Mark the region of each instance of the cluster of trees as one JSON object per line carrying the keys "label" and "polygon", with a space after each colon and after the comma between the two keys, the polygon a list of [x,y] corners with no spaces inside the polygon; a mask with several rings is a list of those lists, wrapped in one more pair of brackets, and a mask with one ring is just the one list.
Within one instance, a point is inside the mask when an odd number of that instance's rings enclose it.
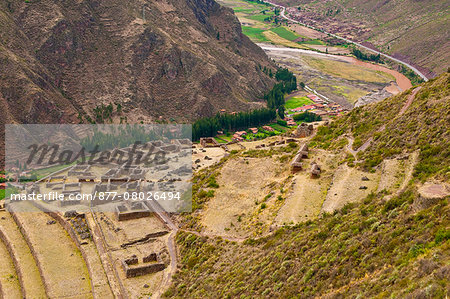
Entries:
{"label": "cluster of trees", "polygon": [[304,112],[299,114],[294,115],[293,118],[296,121],[311,122],[318,121],[322,120],[321,116],[315,114],[307,111]]}
{"label": "cluster of trees", "polygon": [[264,108],[246,112],[240,112],[236,114],[219,114],[219,113],[212,117],[202,118],[195,122],[192,127],[192,137],[194,141],[198,140],[202,137],[206,137],[215,136],[219,130],[229,131],[241,129],[245,129],[249,127],[262,125],[276,119],[276,109],[271,109]]}
{"label": "cluster of trees", "polygon": [[147,142],[157,140],[161,140],[165,137],[169,139],[178,138],[191,138],[191,132],[188,126],[172,125],[144,125],[134,124],[132,125],[128,124],[123,126],[102,126],[98,129],[94,127],[92,135],[82,139],[80,143],[87,151],[91,151],[94,149],[100,150],[99,151],[126,147],[132,145],[136,142],[146,143]]}
{"label": "cluster of trees", "polygon": [[352,50],[352,54],[356,56],[355,57],[361,60],[364,60],[378,62],[382,59],[381,58],[380,54],[377,55],[373,54],[366,54],[362,52],[358,49],[357,48],[353,48]]}
{"label": "cluster of trees", "polygon": [[286,68],[281,68],[276,71],[275,78],[280,82],[275,85],[264,97],[267,102],[267,106],[272,109],[278,109],[278,113],[281,118],[284,118],[284,114],[285,110],[284,106],[285,104],[284,95],[298,89],[297,88],[297,83],[295,75]]}
{"label": "cluster of trees", "polygon": [[[193,124],[192,131],[193,140],[198,140],[202,137],[206,137],[215,136],[219,130],[229,131],[247,128],[253,126],[260,126],[276,119],[277,110],[280,117],[284,118],[284,103],[285,105],[284,95],[297,89],[297,83],[295,75],[286,68],[279,68],[274,75],[278,83],[263,97],[267,102],[268,108],[259,109],[248,112],[242,112],[235,114],[218,114],[212,117],[202,118],[198,120]],[[263,72],[268,73],[273,76],[271,69],[264,67]]]}
{"label": "cluster of trees", "polygon": [[257,0],[247,0],[245,1],[252,2],[263,5],[267,6],[271,6],[271,4],[269,3],[263,2],[265,1]]}

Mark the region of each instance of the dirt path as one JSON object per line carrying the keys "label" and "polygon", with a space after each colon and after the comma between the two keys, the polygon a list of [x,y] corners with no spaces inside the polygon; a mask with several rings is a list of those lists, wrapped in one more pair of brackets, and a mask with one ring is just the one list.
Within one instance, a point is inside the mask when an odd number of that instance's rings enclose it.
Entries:
{"label": "dirt path", "polygon": [[[359,43],[337,35],[332,33],[321,30],[321,32],[327,35],[343,40],[347,42],[355,45],[366,50],[389,59],[400,64],[404,65],[414,71],[418,75],[425,81],[428,81],[428,78],[415,67],[403,61],[386,54],[370,48],[363,45]],[[319,30],[311,26],[302,23],[285,15],[287,9],[283,6],[273,3],[269,1],[262,1],[277,7],[281,8],[280,16],[291,22],[299,24],[315,30],[320,31]]]}
{"label": "dirt path", "polygon": [[383,66],[367,62],[361,61],[353,57],[315,52],[316,51],[302,49],[268,46],[264,44],[258,44],[263,50],[268,51],[275,51],[294,52],[324,57],[332,58],[339,61],[343,61],[348,63],[377,71],[380,71],[392,75],[395,79],[398,86],[402,92],[412,87],[410,80],[402,74],[394,70],[387,68]]}
{"label": "dirt path", "polygon": [[403,115],[412,103],[415,98],[416,94],[419,92],[422,87],[421,86],[416,88],[412,91],[412,93],[408,96],[407,100],[404,105],[401,109],[398,115],[399,116]]}

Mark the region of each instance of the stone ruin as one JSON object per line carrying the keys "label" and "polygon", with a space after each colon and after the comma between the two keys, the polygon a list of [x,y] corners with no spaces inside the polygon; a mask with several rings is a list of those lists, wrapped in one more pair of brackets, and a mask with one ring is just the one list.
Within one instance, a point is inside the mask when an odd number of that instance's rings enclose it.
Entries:
{"label": "stone ruin", "polygon": [[311,177],[314,178],[318,178],[320,175],[321,171],[321,167],[315,162],[314,161],[311,165]]}
{"label": "stone ruin", "polygon": [[305,142],[305,144],[303,144],[300,148],[298,152],[301,156],[303,158],[308,158],[308,146]]}
{"label": "stone ruin", "polygon": [[64,182],[65,182],[66,178],[66,176],[51,176],[46,180],[46,183],[45,187],[54,190],[62,190]]}
{"label": "stone ruin", "polygon": [[126,183],[130,181],[134,181],[141,180],[145,179],[146,170],[142,169],[138,166],[134,165],[129,165],[125,164],[120,167],[109,169],[105,174],[101,176],[101,182],[119,182]]}
{"label": "stone ruin", "polygon": [[173,144],[177,145],[182,149],[187,149],[192,147],[192,143],[190,139],[175,139],[171,142],[173,142]]}
{"label": "stone ruin", "polygon": [[61,201],[58,201],[59,206],[63,207],[67,206],[80,204],[80,200],[70,200],[69,198],[71,195],[76,196],[80,194],[81,194],[81,183],[69,183],[67,184],[63,184],[61,193],[64,195],[65,200]]}
{"label": "stone ruin", "polygon": [[304,158],[308,158],[308,147],[306,143],[301,146],[291,163],[291,168],[292,172],[294,172],[302,170],[302,159]]}
{"label": "stone ruin", "polygon": [[65,217],[69,219],[70,217],[69,222],[73,229],[82,241],[90,238],[91,236],[88,224],[86,219],[85,214],[79,214],[72,210],[70,214],[66,212]]}
{"label": "stone ruin", "polygon": [[296,129],[294,133],[293,132],[293,137],[300,138],[302,138],[310,136],[313,132],[313,124],[301,123]]}
{"label": "stone ruin", "polygon": [[75,176],[92,175],[90,172],[91,165],[74,165],[68,172],[68,176]]}
{"label": "stone ruin", "polygon": [[161,260],[159,254],[152,253],[142,258],[142,262],[140,265],[138,257],[134,255],[129,258],[122,260],[122,267],[124,271],[127,278],[130,278],[144,275],[161,271],[165,269],[165,264]]}
{"label": "stone ruin", "polygon": [[221,145],[214,139],[216,138],[210,137],[203,137],[205,138],[200,138],[200,144],[204,147],[218,147]]}
{"label": "stone ruin", "polygon": [[151,211],[146,205],[141,202],[131,202],[133,203],[126,202],[128,203],[123,203],[117,206],[115,214],[118,221],[124,221],[133,219],[137,219],[151,216]]}
{"label": "stone ruin", "polygon": [[78,182],[86,182],[84,183],[91,182],[95,182],[96,177],[93,175],[88,175],[85,174],[78,176]]}

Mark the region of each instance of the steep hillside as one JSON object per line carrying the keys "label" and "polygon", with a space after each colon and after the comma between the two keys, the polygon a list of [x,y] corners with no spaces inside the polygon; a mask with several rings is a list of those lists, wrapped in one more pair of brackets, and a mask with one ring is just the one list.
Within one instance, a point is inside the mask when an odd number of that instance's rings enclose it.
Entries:
{"label": "steep hillside", "polygon": [[357,41],[370,43],[380,49],[428,70],[438,74],[444,72],[449,65],[450,34],[448,30],[450,22],[449,18],[450,14],[448,2],[440,0],[417,1],[413,0],[390,0],[386,1],[370,0],[352,0],[348,1],[340,0],[321,1],[303,0],[275,0],[276,3],[292,7],[291,12],[304,22],[350,38]]}
{"label": "steep hillside", "polygon": [[[306,169],[292,174],[286,161],[290,161],[297,150],[296,142],[284,147],[235,151],[215,165],[198,173],[194,178],[194,212],[181,218],[186,230],[178,233],[181,267],[165,297],[270,298],[369,298],[373,297],[414,298],[444,298],[450,294],[449,247],[450,243],[449,176],[450,72],[395,97],[356,109],[325,126],[320,127],[315,137],[307,141],[312,148],[303,162],[304,166],[316,160],[321,166],[322,171],[319,178],[311,178]],[[296,213],[303,217],[290,217]],[[207,215],[217,215],[215,219]],[[238,165],[233,171],[229,168]]]}
{"label": "steep hillside", "polygon": [[262,50],[242,34],[240,24],[230,9],[221,7],[213,0],[192,1],[188,0],[148,1],[141,0],[123,1],[112,0],[58,1],[47,0],[37,1],[8,1],[0,2],[0,59],[2,67],[0,73],[1,122],[41,123],[58,122],[101,121],[102,107],[112,104],[113,112],[106,113],[107,117],[119,122],[119,118],[130,122],[149,121],[159,118],[165,119],[186,120],[215,113],[222,108],[228,111],[245,110],[257,104],[250,103],[261,98],[263,93],[273,86],[273,80],[259,69],[273,66]]}
{"label": "steep hillside", "polygon": [[353,151],[357,151],[356,156],[350,158],[351,162],[369,171],[379,165],[384,159],[416,151],[420,151],[418,164],[415,169],[415,177],[423,181],[431,177],[435,177],[446,180],[450,180],[450,132],[449,128],[450,120],[450,72],[446,73],[418,87],[378,103],[356,108],[345,116],[330,124],[330,126],[319,128],[317,135],[314,139],[312,144],[325,149],[341,149],[348,146],[349,140],[353,142],[351,146]]}

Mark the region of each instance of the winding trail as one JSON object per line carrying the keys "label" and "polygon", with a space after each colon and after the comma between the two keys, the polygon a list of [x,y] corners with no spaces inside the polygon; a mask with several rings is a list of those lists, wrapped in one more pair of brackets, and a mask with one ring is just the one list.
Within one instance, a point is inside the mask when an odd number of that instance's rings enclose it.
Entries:
{"label": "winding trail", "polygon": [[408,96],[407,100],[404,105],[401,109],[397,117],[403,115],[412,103],[415,98],[416,94],[419,92],[422,87],[420,86],[416,88],[412,91],[412,93]]}
{"label": "winding trail", "polygon": [[386,54],[370,48],[363,45],[359,43],[337,35],[326,31],[320,30],[312,26],[308,25],[296,20],[286,16],[286,7],[273,3],[269,1],[263,1],[264,2],[277,7],[281,8],[280,16],[291,22],[296,23],[301,25],[324,33],[335,38],[346,41],[348,43],[350,43],[376,54],[403,65],[411,69],[425,81],[428,81],[428,78],[421,72],[416,68],[408,63],[398,59]]}

